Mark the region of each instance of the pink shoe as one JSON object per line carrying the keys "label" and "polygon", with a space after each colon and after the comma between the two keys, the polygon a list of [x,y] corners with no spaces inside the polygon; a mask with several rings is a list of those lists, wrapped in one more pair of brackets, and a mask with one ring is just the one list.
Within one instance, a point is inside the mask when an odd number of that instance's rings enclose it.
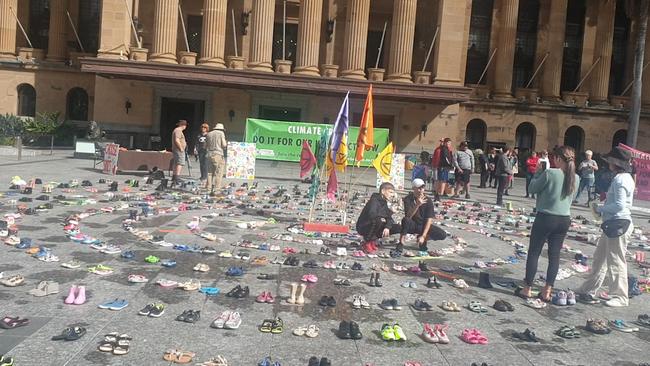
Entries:
{"label": "pink shoe", "polygon": [[308,274],[307,277],[307,281],[311,283],[316,283],[318,280],[317,276],[313,274]]}
{"label": "pink shoe", "polygon": [[274,303],[275,301],[275,300],[271,293],[269,292],[267,292],[266,295],[266,302],[269,303]]}
{"label": "pink shoe", "polygon": [[65,304],[73,304],[75,300],[76,292],[77,294],[77,287],[78,286],[74,285],[70,288],[67,298],[64,301]]}
{"label": "pink shoe", "polygon": [[85,286],[80,286],[76,289],[78,290],[78,294],[74,302],[75,305],[80,305],[85,303],[86,301],[86,295]]}
{"label": "pink shoe", "polygon": [[256,297],[256,302],[261,303],[265,303],[267,299],[267,293],[265,292],[263,292]]}

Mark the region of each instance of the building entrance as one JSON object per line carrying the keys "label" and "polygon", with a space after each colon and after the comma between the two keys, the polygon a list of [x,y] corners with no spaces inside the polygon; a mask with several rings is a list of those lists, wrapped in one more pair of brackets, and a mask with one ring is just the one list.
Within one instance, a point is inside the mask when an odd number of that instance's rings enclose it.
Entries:
{"label": "building entrance", "polygon": [[193,152],[196,137],[200,130],[200,125],[204,122],[205,102],[201,100],[182,99],[174,98],[162,98],[161,103],[160,132],[160,148],[171,150],[172,147],[171,134],[178,121],[183,119],[188,122],[188,126],[184,132],[188,146],[188,152]]}

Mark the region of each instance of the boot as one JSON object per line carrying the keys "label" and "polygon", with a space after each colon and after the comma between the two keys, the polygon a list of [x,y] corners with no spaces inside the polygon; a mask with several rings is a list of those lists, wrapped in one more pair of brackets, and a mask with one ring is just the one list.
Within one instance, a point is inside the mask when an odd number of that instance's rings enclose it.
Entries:
{"label": "boot", "polygon": [[302,283],[299,286],[299,291],[296,300],[296,304],[301,305],[303,305],[305,301],[304,296],[305,291],[306,289],[306,285]]}
{"label": "boot", "polygon": [[165,191],[168,187],[168,179],[164,178],[162,178],[160,183],[158,187],[154,190],[159,191]]}
{"label": "boot", "polygon": [[116,192],[118,188],[118,183],[116,182],[112,182],[110,186],[109,191],[114,192]]}
{"label": "boot", "polygon": [[68,295],[64,301],[65,304],[73,304],[75,300],[77,291],[77,287],[78,286],[74,285],[70,288]]}
{"label": "boot", "polygon": [[291,294],[289,298],[288,297],[287,302],[291,304],[295,304],[296,302],[296,296],[298,285],[297,283],[291,283]]}
{"label": "boot", "polygon": [[86,301],[86,297],[85,286],[79,286],[78,289],[78,293],[73,303],[76,305],[80,305],[85,303]]}
{"label": "boot", "polygon": [[369,282],[369,286],[374,287],[375,287],[375,273],[371,273],[371,276]]}
{"label": "boot", "polygon": [[490,281],[489,274],[490,273],[485,272],[481,272],[479,276],[479,280],[478,287],[483,288],[493,288],[493,287]]}
{"label": "boot", "polygon": [[374,287],[382,287],[382,284],[379,279],[380,275],[380,273],[376,273],[374,281]]}

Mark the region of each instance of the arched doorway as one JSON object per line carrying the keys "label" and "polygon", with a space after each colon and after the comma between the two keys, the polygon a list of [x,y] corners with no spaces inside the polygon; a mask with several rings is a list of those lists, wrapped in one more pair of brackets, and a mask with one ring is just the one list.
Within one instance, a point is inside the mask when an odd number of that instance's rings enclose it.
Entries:
{"label": "arched doorway", "polygon": [[625,144],[627,141],[627,130],[623,129],[619,129],[614,135],[612,141],[612,148],[618,146],[619,142]]}
{"label": "arched doorway", "polygon": [[18,101],[17,112],[18,116],[22,116],[35,117],[36,92],[33,86],[29,84],[21,84],[17,87]]}
{"label": "arched doorway", "polygon": [[566,131],[564,135],[564,145],[569,146],[574,148],[577,153],[583,151],[584,143],[584,131],[581,127],[577,126],[570,126]]}
{"label": "arched doorway", "polygon": [[535,126],[529,122],[523,122],[518,126],[516,130],[515,143],[515,147],[517,147],[521,153],[534,150],[535,146],[536,130]]}
{"label": "arched doorway", "polygon": [[484,149],[487,131],[487,127],[485,122],[480,119],[472,119],[468,124],[466,128],[466,134],[465,139],[468,143],[469,149]]}

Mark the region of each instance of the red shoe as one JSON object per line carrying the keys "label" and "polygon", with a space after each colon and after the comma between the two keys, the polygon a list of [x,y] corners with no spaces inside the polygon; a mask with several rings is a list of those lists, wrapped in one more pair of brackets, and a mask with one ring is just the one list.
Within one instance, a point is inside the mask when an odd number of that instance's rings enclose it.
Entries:
{"label": "red shoe", "polygon": [[365,242],[362,246],[362,249],[367,253],[372,253],[376,252],[378,248],[375,241],[367,241],[369,242]]}

